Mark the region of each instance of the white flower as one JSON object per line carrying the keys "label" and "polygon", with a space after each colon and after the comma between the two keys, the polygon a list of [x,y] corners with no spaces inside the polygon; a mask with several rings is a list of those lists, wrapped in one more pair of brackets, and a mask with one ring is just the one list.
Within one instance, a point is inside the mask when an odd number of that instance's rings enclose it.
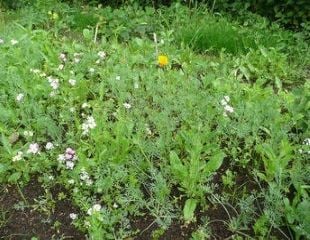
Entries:
{"label": "white flower", "polygon": [[95,69],[93,68],[89,68],[89,72],[92,73],[96,72],[95,71]]}
{"label": "white flower", "polygon": [[13,39],[10,41],[12,45],[15,45],[19,42],[15,39]]}
{"label": "white flower", "polygon": [[83,181],[87,181],[85,180],[89,179],[89,175],[88,174],[83,167],[81,170],[80,177],[80,179]]}
{"label": "white flower", "polygon": [[121,78],[120,76],[116,76],[116,78],[115,79],[119,81]]}
{"label": "white flower", "polygon": [[101,62],[99,58],[98,61],[97,59],[95,63],[97,64],[101,64],[99,63]]}
{"label": "white flower", "polygon": [[73,213],[70,213],[69,216],[72,220],[75,220],[77,218],[77,214]]}
{"label": "white flower", "polygon": [[48,142],[45,147],[46,150],[52,150],[54,147],[53,143],[49,142]]}
{"label": "white flower", "polygon": [[118,204],[116,203],[114,203],[113,206],[113,208],[118,208]]}
{"label": "white flower", "polygon": [[60,162],[64,162],[65,160],[65,155],[63,154],[59,154],[57,160]]}
{"label": "white flower", "polygon": [[96,123],[94,118],[92,117],[94,116],[88,116],[87,119],[87,123],[90,129],[92,129],[96,127]]}
{"label": "white flower", "polygon": [[139,88],[139,85],[136,81],[134,84],[134,88],[137,89]]}
{"label": "white flower", "polygon": [[49,82],[51,87],[55,90],[57,90],[59,86],[59,79],[51,77],[50,75],[47,79],[48,79],[48,83]]}
{"label": "white flower", "polygon": [[16,101],[19,102],[23,100],[24,96],[24,94],[23,93],[19,93],[16,97]]}
{"label": "white flower", "polygon": [[220,102],[222,106],[224,106],[228,105],[228,104],[230,101],[230,97],[228,96],[224,96],[224,97]]}
{"label": "white flower", "polygon": [[130,109],[131,108],[131,104],[127,103],[124,103],[123,105],[126,109]]}
{"label": "white flower", "polygon": [[63,70],[64,69],[64,65],[62,64],[61,63],[58,67],[58,70]]}
{"label": "white flower", "polygon": [[66,168],[72,170],[73,169],[75,164],[73,164],[75,163],[71,161],[67,161],[66,164]]}
{"label": "white flower", "polygon": [[70,85],[75,86],[76,84],[76,80],[74,79],[69,79],[68,81]]}
{"label": "white flower", "polygon": [[84,109],[85,108],[89,108],[91,106],[89,104],[85,102],[85,103],[82,104],[82,108]]}
{"label": "white flower", "polygon": [[96,123],[94,118],[92,116],[88,116],[86,120],[82,125],[82,131],[83,129],[82,135],[86,135],[88,134],[90,129],[94,129],[96,127]]}
{"label": "white flower", "polygon": [[80,58],[76,58],[78,57],[74,58],[74,62],[76,63],[79,63],[80,62]]}
{"label": "white flower", "polygon": [[93,207],[93,211],[99,212],[101,209],[101,205],[99,204],[95,204]]}
{"label": "white flower", "polygon": [[51,174],[50,176],[48,176],[49,181],[50,180],[54,180],[54,178]]}
{"label": "white flower", "polygon": [[230,97],[228,96],[224,96],[224,100],[228,103],[230,102]]}
{"label": "white flower", "polygon": [[102,208],[100,204],[97,204],[93,205],[89,210],[88,208],[87,214],[90,215],[91,215],[96,212],[99,212],[101,209]]}
{"label": "white flower", "polygon": [[30,72],[31,72],[35,74],[39,74],[41,71],[38,69],[32,69],[31,67]]}
{"label": "white flower", "polygon": [[22,160],[22,158],[23,152],[19,151],[18,151],[16,155],[12,158],[13,163],[14,162]]}
{"label": "white flower", "polygon": [[234,108],[233,107],[229,105],[225,105],[224,108],[225,112],[232,113],[234,112]]}
{"label": "white flower", "polygon": [[39,151],[39,147],[38,143],[33,143],[29,145],[29,149],[27,151],[28,155],[30,153],[34,154],[37,154]]}
{"label": "white flower", "polygon": [[63,53],[62,52],[59,56],[60,59],[65,62],[66,61],[67,61],[66,55]]}
{"label": "white flower", "polygon": [[304,145],[310,146],[310,138],[306,138],[303,143],[304,143]]}
{"label": "white flower", "polygon": [[23,132],[23,135],[26,137],[32,137],[33,136],[33,132],[31,131],[27,131],[27,130]]}
{"label": "white flower", "polygon": [[42,74],[41,72],[39,76],[42,77],[46,77],[46,73],[42,72]]}
{"label": "white flower", "polygon": [[0,44],[3,44],[4,42],[4,40],[0,38]]}
{"label": "white flower", "polygon": [[70,184],[74,184],[75,181],[73,179],[69,179],[68,182]]}
{"label": "white flower", "polygon": [[222,106],[223,106],[227,105],[227,103],[225,99],[222,99],[220,102]]}
{"label": "white flower", "polygon": [[146,132],[148,135],[152,135],[152,132],[150,128],[148,127],[146,127]]}
{"label": "white flower", "polygon": [[76,112],[75,111],[75,108],[73,107],[72,107],[68,110],[72,113]]}
{"label": "white flower", "polygon": [[91,186],[93,183],[94,182],[90,179],[87,179],[85,182],[87,186]]}
{"label": "white flower", "polygon": [[103,51],[99,51],[97,55],[102,59],[104,59],[106,57],[106,53]]}
{"label": "white flower", "polygon": [[51,91],[49,95],[51,97],[57,96],[56,95],[56,91]]}

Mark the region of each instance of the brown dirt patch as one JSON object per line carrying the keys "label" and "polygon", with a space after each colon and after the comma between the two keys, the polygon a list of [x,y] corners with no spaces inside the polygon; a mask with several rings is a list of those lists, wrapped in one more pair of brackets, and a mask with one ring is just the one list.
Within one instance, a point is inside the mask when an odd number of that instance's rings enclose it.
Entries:
{"label": "brown dirt patch", "polygon": [[[19,192],[17,187],[13,185],[4,186],[0,188],[0,211],[1,215],[0,222],[0,239],[7,240],[27,240],[36,237],[40,239],[58,239],[62,237],[64,239],[72,239],[79,240],[86,239],[83,233],[79,232],[71,223],[69,216],[70,213],[76,213],[77,209],[71,204],[69,200],[61,200],[55,202],[54,210],[49,215],[34,209],[32,205],[37,204],[34,199],[39,199],[39,197],[44,195],[44,190],[35,178],[34,178],[21,190],[27,202],[25,204],[24,200]],[[55,186],[52,192],[53,199],[57,199],[57,194],[65,190],[59,186]],[[59,223],[61,224],[57,227],[55,227],[55,223]]]}

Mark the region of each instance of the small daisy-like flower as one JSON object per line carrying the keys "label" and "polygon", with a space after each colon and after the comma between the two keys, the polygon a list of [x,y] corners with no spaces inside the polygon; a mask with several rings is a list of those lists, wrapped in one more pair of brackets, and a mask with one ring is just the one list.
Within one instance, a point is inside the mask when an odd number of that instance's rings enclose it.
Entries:
{"label": "small daisy-like flower", "polygon": [[9,42],[11,42],[11,45],[15,45],[19,43],[18,42],[16,39],[13,39]]}
{"label": "small daisy-like flower", "polygon": [[68,61],[67,60],[66,55],[63,53],[62,52],[59,56],[60,59],[64,62]]}
{"label": "small daisy-like flower", "polygon": [[49,95],[51,97],[57,96],[56,95],[56,91],[51,91]]}
{"label": "small daisy-like flower", "polygon": [[50,176],[48,176],[49,181],[50,180],[54,180],[54,178],[51,174]]}
{"label": "small daisy-like flower", "polygon": [[126,109],[130,109],[132,107],[131,104],[127,103],[124,103],[123,105]]}
{"label": "small daisy-like flower", "polygon": [[74,63],[79,63],[80,62],[80,58],[75,57],[74,59]]}
{"label": "small daisy-like flower", "polygon": [[106,57],[106,53],[103,51],[99,51],[97,55],[102,59],[104,59]]}
{"label": "small daisy-like flower", "polygon": [[113,208],[116,208],[114,209],[118,208],[118,204],[116,203],[114,203],[113,206]]}
{"label": "small daisy-like flower", "polygon": [[64,65],[62,64],[61,63],[58,67],[58,70],[63,70],[64,69]]}
{"label": "small daisy-like flower", "polygon": [[50,86],[55,90],[57,90],[59,87],[59,80],[58,79],[54,79],[54,80],[50,82]]}
{"label": "small daisy-like flower", "polygon": [[14,162],[22,160],[23,152],[19,151],[18,151],[16,155],[12,158],[13,163]]}
{"label": "small daisy-like flower", "polygon": [[41,77],[46,77],[46,73],[43,72],[38,75]]}
{"label": "small daisy-like flower", "polygon": [[150,135],[152,135],[152,132],[150,128],[149,127],[145,127],[147,128],[145,129],[147,134]]}
{"label": "small daisy-like flower", "polygon": [[101,208],[102,208],[100,204],[97,204],[93,205],[89,210],[88,208],[87,214],[90,215],[94,214],[96,212],[100,212]]}
{"label": "small daisy-like flower", "polygon": [[230,97],[228,96],[224,96],[224,100],[228,103],[230,102]]}
{"label": "small daisy-like flower", "polygon": [[234,108],[229,105],[225,105],[224,108],[225,111],[229,113],[233,113],[234,112]]}
{"label": "small daisy-like flower", "polygon": [[159,55],[158,58],[158,65],[161,67],[166,67],[164,66],[168,65],[168,57],[165,55]]}
{"label": "small daisy-like flower", "polygon": [[93,68],[89,68],[89,72],[92,73],[96,72],[95,71],[95,69]]}
{"label": "small daisy-like flower", "polygon": [[31,67],[30,72],[31,72],[35,74],[39,74],[41,71],[38,69],[32,69]]}
{"label": "small daisy-like flower", "polygon": [[46,150],[52,150],[54,147],[53,143],[49,142],[48,142],[45,147]]}
{"label": "small daisy-like flower", "polygon": [[96,123],[94,118],[92,116],[88,116],[86,120],[82,125],[82,131],[83,129],[82,135],[87,135],[89,133],[90,129],[94,129],[96,127]]}
{"label": "small daisy-like flower", "polygon": [[87,186],[91,186],[93,183],[94,182],[90,179],[87,179],[85,182],[85,183]]}
{"label": "small daisy-like flower", "polygon": [[59,154],[57,160],[61,163],[65,161],[66,159],[64,154]]}
{"label": "small daisy-like flower", "polygon": [[137,89],[139,88],[139,85],[136,81],[134,84],[134,88]]}
{"label": "small daisy-like flower", "polygon": [[82,104],[82,105],[83,110],[85,108],[89,108],[91,106],[86,102]]}
{"label": "small daisy-like flower", "polygon": [[71,161],[67,161],[66,164],[66,168],[72,170],[73,169],[75,164],[73,164],[75,163]]}
{"label": "small daisy-like flower", "polygon": [[224,97],[220,102],[222,106],[224,106],[228,105],[230,101],[230,97],[228,96],[224,96]]}
{"label": "small daisy-like flower", "polygon": [[39,151],[39,147],[38,143],[33,143],[31,145],[30,143],[28,150],[27,151],[28,155],[29,153],[33,154],[37,154]]}
{"label": "small daisy-like flower", "polygon": [[118,81],[122,78],[120,76],[116,76],[115,80],[116,79]]}
{"label": "small daisy-like flower", "polygon": [[4,42],[4,40],[0,38],[0,44],[3,44]]}
{"label": "small daisy-like flower", "polygon": [[310,138],[306,138],[303,143],[304,143],[304,145],[310,146]]}
{"label": "small daisy-like flower", "polygon": [[23,93],[19,93],[16,97],[16,101],[19,102],[21,102],[23,100],[24,96],[24,94]]}
{"label": "small daisy-like flower", "polygon": [[73,179],[69,179],[68,182],[70,184],[74,184],[75,181]]}
{"label": "small daisy-like flower", "polygon": [[74,79],[69,79],[68,81],[71,86],[75,86],[76,84],[76,80]]}
{"label": "small daisy-like flower", "polygon": [[75,108],[73,107],[72,107],[68,110],[72,113],[76,112],[75,111]]}
{"label": "small daisy-like flower", "polygon": [[71,213],[70,212],[69,217],[73,220],[77,219],[77,214],[73,213]]}
{"label": "small daisy-like flower", "polygon": [[24,136],[27,137],[32,137],[33,136],[33,132],[32,131],[28,131],[26,129],[23,133]]}

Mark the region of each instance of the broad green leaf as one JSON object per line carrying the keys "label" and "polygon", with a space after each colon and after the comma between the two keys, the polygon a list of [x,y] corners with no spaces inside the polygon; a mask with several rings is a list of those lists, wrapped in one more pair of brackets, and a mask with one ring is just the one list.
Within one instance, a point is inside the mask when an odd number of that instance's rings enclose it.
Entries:
{"label": "broad green leaf", "polygon": [[8,179],[8,181],[12,183],[16,183],[17,181],[21,176],[21,172],[16,172],[12,174]]}
{"label": "broad green leaf", "polygon": [[206,164],[205,168],[205,172],[206,174],[210,174],[219,169],[222,164],[223,160],[225,156],[225,154],[221,151],[218,152],[210,158],[210,159]]}
{"label": "broad green leaf", "polygon": [[172,171],[176,177],[177,177],[179,181],[184,181],[187,175],[187,168],[184,166],[176,153],[172,151],[171,153],[170,151],[170,163]]}
{"label": "broad green leaf", "polygon": [[183,211],[184,218],[186,222],[188,222],[192,221],[194,217],[194,213],[197,205],[197,200],[195,199],[187,199],[185,203],[185,205]]}

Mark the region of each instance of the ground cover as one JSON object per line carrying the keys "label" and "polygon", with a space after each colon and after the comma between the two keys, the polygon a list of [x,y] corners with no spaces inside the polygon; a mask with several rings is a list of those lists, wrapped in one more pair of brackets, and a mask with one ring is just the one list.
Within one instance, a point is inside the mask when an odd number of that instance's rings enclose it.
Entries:
{"label": "ground cover", "polygon": [[178,4],[158,9],[126,6],[115,9],[107,7],[70,5],[50,0],[12,11],[3,11],[0,17],[0,133],[0,239],[175,239],[306,239],[310,237],[309,166],[310,136],[309,131],[310,85],[309,80],[310,52],[306,33],[285,30],[261,17],[249,13],[237,18],[212,13],[206,8],[192,9]]}

